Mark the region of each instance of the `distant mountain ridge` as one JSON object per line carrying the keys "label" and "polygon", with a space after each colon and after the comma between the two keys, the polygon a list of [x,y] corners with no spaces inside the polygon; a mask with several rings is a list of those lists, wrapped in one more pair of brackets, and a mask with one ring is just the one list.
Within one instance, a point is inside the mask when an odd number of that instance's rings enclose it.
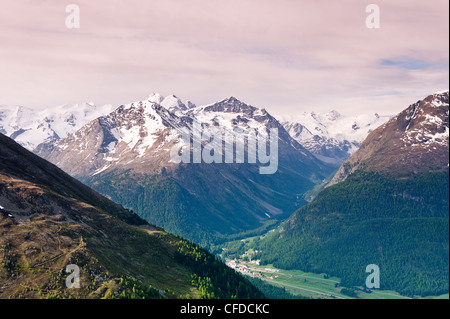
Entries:
{"label": "distant mountain ridge", "polygon": [[[358,148],[365,137],[377,127],[393,116],[367,115],[361,115],[350,117],[341,115],[338,111],[333,110],[327,113],[307,112],[290,116],[281,116],[280,122],[286,130],[294,139],[318,158],[327,163],[338,166],[350,156]],[[117,108],[110,105],[97,106],[92,102],[78,104],[57,106],[36,112],[30,108],[19,106],[0,106],[0,132],[14,139],[20,144],[30,150],[34,150],[39,144],[58,140],[71,134],[92,120],[109,114]],[[146,100],[160,105],[175,115],[182,117],[188,114],[192,115],[197,106],[189,100],[183,101],[175,95],[163,96],[157,93],[151,93]],[[218,103],[199,107],[211,112],[210,106]]]}
{"label": "distant mountain ridge", "polygon": [[335,110],[326,113],[309,112],[290,116],[284,116],[290,120],[283,120],[282,124],[290,135],[319,159],[328,163],[339,166],[351,155],[358,149],[365,138],[370,133],[385,122],[389,120],[392,116],[380,115],[376,113],[372,115],[344,116]]}
{"label": "distant mountain ridge", "polygon": [[10,137],[29,150],[33,150],[37,145],[67,137],[70,134],[74,132],[88,122],[100,116],[110,112],[115,108],[111,105],[97,106],[92,102],[70,105],[63,105],[36,112],[33,109],[21,106],[0,106],[0,133]]}

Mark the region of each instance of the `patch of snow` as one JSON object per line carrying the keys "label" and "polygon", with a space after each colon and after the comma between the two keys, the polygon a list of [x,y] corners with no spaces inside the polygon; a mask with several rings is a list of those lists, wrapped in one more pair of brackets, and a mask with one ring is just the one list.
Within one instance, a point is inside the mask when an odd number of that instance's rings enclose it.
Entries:
{"label": "patch of snow", "polygon": [[108,152],[113,152],[114,149],[116,145],[116,144],[115,140],[114,142],[109,143],[107,147],[106,148]]}
{"label": "patch of snow", "polygon": [[104,171],[110,167],[112,165],[108,165],[104,167],[93,173],[92,176],[94,176]]}

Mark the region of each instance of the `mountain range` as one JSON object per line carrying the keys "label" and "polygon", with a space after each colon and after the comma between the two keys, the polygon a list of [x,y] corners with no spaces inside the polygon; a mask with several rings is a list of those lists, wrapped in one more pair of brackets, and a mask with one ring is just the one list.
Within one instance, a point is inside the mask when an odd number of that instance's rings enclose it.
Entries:
{"label": "mountain range", "polygon": [[[337,111],[333,110],[327,113],[305,112],[292,116],[280,116],[278,119],[288,133],[298,142],[320,160],[339,167],[360,145],[366,136],[377,127],[387,121],[391,116],[361,114],[357,116],[344,116]],[[69,104],[48,108],[37,112],[30,108],[22,106],[0,106],[0,133],[10,137],[29,150],[34,150],[39,144],[55,141],[66,137],[94,119],[110,114],[116,108],[109,104],[101,106],[97,106],[92,102],[70,105]],[[147,99],[162,106],[170,112],[182,117],[187,110],[197,107],[190,101],[183,102],[176,95],[169,95],[165,97],[157,93],[151,93]]]}
{"label": "mountain range", "polygon": [[[145,100],[121,106],[109,114],[93,120],[68,137],[41,144],[35,150],[36,154],[48,160],[103,194],[133,210],[143,218],[171,232],[201,243],[211,242],[212,235],[217,238],[271,225],[287,217],[294,211],[296,206],[306,203],[306,193],[327,178],[334,168],[319,160],[289,135],[281,124],[265,110],[254,107],[231,97],[210,105],[197,107],[188,103],[189,107],[173,96],[166,99],[155,93]],[[192,132],[195,123],[200,123],[203,134],[210,135],[218,128],[224,135],[235,131],[268,133],[272,128],[278,131],[277,171],[270,175],[260,174],[260,163],[216,163],[176,163],[171,160],[171,149],[183,142],[179,132],[183,129]],[[235,149],[241,142],[243,149],[248,149],[248,137],[236,142]]]}
{"label": "mountain range", "polygon": [[[323,114],[305,113],[292,120],[280,121],[265,110],[245,103],[232,97],[204,106],[182,101],[174,95],[166,96],[152,94],[145,99],[114,108],[107,106],[90,110],[93,104],[82,104],[72,116],[69,105],[55,113],[47,111],[31,116],[22,108],[0,108],[0,130],[35,152],[36,157],[2,135],[0,204],[2,235],[3,271],[0,275],[9,280],[3,288],[7,295],[42,294],[42,288],[20,290],[16,284],[37,270],[30,265],[49,264],[56,270],[65,265],[59,258],[73,259],[72,253],[90,269],[89,278],[103,278],[100,284],[94,279],[91,283],[102,296],[129,295],[130,282],[140,287],[142,294],[159,298],[169,295],[163,288],[173,287],[174,277],[159,281],[150,275],[137,275],[142,268],[127,263],[146,251],[157,258],[149,267],[161,263],[190,275],[175,280],[183,283],[171,296],[253,296],[259,293],[241,278],[221,269],[223,265],[199,247],[168,234],[162,229],[189,239],[206,248],[231,240],[268,233],[257,242],[260,261],[281,268],[325,273],[342,278],[341,284],[347,287],[363,287],[366,265],[373,264],[380,266],[382,288],[396,291],[409,296],[435,295],[448,292],[449,126],[449,92],[434,93],[394,116],[371,115],[346,117],[335,111]],[[251,145],[257,138],[277,132],[275,172],[261,175],[261,169],[267,162],[251,160]],[[28,238],[43,250],[37,231],[44,224],[51,227],[42,233],[54,254],[28,256]],[[61,273],[35,287],[46,287],[47,296],[60,293]],[[226,161],[226,144],[216,140],[218,134],[226,137],[234,134],[236,144],[231,163]],[[217,270],[226,277],[215,278],[207,290],[201,289]],[[242,288],[240,292],[220,289],[226,281]],[[117,245],[123,235],[130,240],[123,251]],[[196,142],[205,158],[195,163]],[[244,150],[246,162],[238,162],[239,150]],[[204,267],[195,262],[199,257],[209,261]],[[178,159],[188,154],[188,162],[174,160],[174,153]],[[20,232],[25,224],[30,225],[28,234]],[[62,232],[70,234],[63,238],[50,234]],[[105,225],[100,221],[105,217],[114,224]],[[144,249],[134,238],[144,239]],[[108,277],[98,269],[108,268]],[[194,133],[196,128],[201,130],[200,138]],[[95,297],[89,289],[84,296]],[[116,250],[121,256],[111,255]],[[52,162],[57,168],[39,157]]]}

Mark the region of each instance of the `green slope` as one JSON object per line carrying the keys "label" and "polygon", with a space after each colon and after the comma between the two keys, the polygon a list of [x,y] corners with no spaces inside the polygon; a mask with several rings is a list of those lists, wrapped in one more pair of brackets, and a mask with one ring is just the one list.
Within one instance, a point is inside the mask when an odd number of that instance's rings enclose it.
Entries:
{"label": "green slope", "polygon": [[[174,177],[166,175],[151,175],[137,172],[131,169],[125,170],[117,170],[103,174],[80,179],[94,189],[135,212],[142,218],[153,224],[157,225],[174,234],[184,237],[205,247],[209,247],[213,244],[231,236],[237,236],[242,233],[260,229],[276,223],[280,220],[288,218],[295,209],[296,202],[303,204],[307,202],[302,197],[297,200],[297,194],[302,194],[313,187],[314,183],[293,172],[287,172],[282,166],[276,177],[247,173],[252,169],[257,169],[246,164],[240,164],[249,167],[244,169],[237,165],[231,167],[216,165],[196,166],[192,164],[183,168],[184,184],[190,183],[195,192],[189,191]],[[231,169],[235,169],[234,174],[229,173]],[[227,177],[217,178],[218,175]],[[241,183],[245,180],[246,184]]]}
{"label": "green slope", "polygon": [[[117,172],[110,173],[99,178],[86,179],[85,182],[101,193],[106,194],[114,201],[120,203],[124,206],[138,213],[140,217],[153,224],[162,226],[165,230],[193,241],[200,244],[205,245],[211,241],[212,233],[211,229],[221,226],[214,218],[204,218],[203,216],[207,211],[200,201],[190,194],[171,178],[160,176],[136,175],[130,170],[123,172]],[[202,225],[199,224],[198,220],[203,220]]]}
{"label": "green slope", "polygon": [[[130,211],[123,208],[70,177],[58,168],[24,149],[10,139],[0,134],[0,298],[260,298],[264,297],[254,286],[206,251],[193,244],[149,224]],[[78,289],[67,289],[65,282],[68,275],[65,270],[70,263],[79,266],[82,286]]]}
{"label": "green slope", "polygon": [[365,269],[368,264],[377,264],[380,268],[381,289],[394,290],[407,295],[436,295],[448,292],[449,270],[449,175],[447,168],[444,172],[428,173],[399,178],[365,172],[361,170],[354,173],[346,180],[322,191],[313,202],[303,207],[277,229],[260,242],[259,247],[262,251],[261,259],[263,263],[272,263],[277,267],[285,269],[298,269],[314,272],[324,272],[340,277],[344,286],[364,286],[366,277]]}

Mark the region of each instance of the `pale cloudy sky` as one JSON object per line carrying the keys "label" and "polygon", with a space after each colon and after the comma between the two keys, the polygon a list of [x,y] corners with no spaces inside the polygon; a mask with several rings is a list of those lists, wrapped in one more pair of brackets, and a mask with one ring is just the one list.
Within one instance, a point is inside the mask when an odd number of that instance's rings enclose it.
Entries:
{"label": "pale cloudy sky", "polygon": [[[376,112],[387,114],[397,113],[415,101],[433,92],[449,89],[449,0],[276,0],[94,0],[0,0],[0,105],[21,105],[38,108],[88,101],[118,105],[142,99],[151,93],[174,94],[184,100],[191,100],[198,105],[207,104],[232,96],[276,114],[294,114],[312,110],[323,111],[335,109],[345,114]],[[65,22],[68,14],[64,11],[71,2],[80,7],[80,29],[67,29]],[[376,3],[380,9],[380,29],[366,28],[366,5]]]}

